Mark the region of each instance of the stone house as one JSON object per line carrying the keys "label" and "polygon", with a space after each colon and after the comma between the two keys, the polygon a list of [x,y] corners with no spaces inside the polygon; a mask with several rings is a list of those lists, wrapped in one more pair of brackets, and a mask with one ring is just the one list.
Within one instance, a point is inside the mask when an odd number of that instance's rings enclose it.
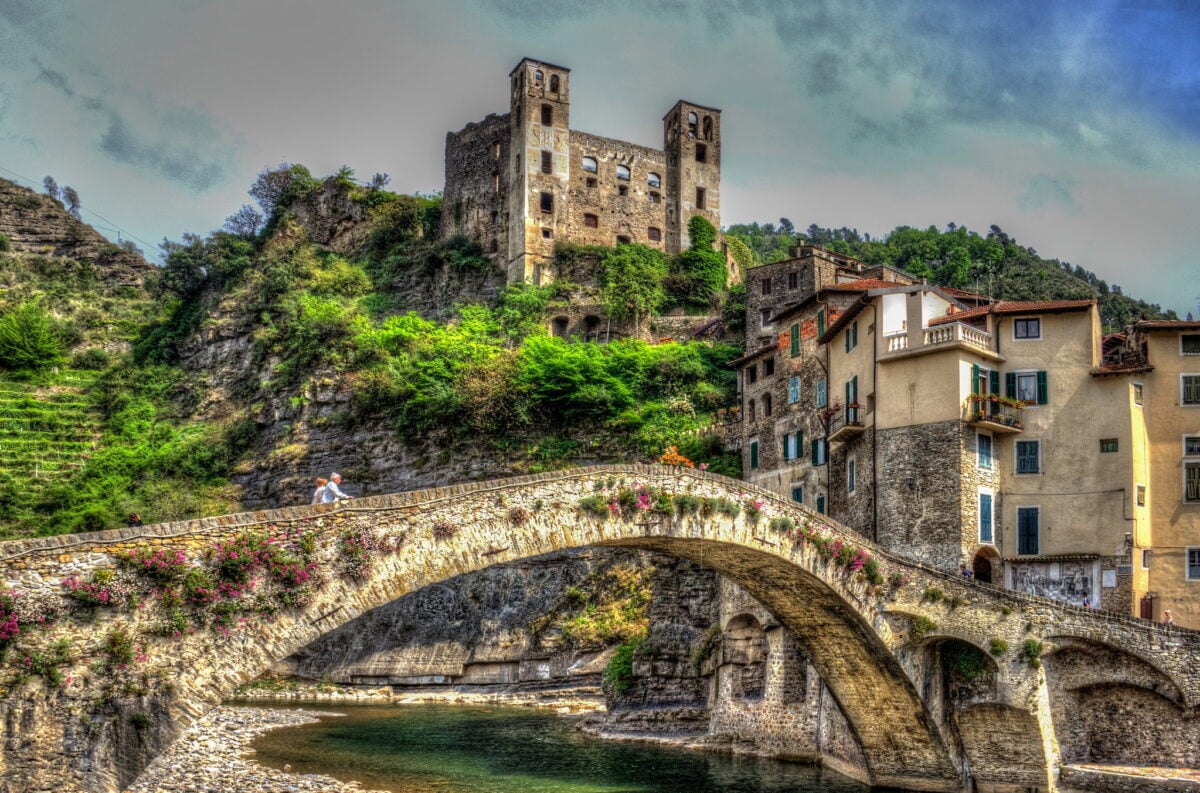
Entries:
{"label": "stone house", "polygon": [[987,303],[981,296],[920,283],[890,268],[870,268],[817,249],[801,249],[795,258],[749,271],[748,276],[748,353],[732,363],[739,371],[744,478],[828,514],[888,548],[949,571],[965,565],[977,579],[1086,606],[1156,618],[1168,607],[1180,623],[1200,625],[1200,604],[1190,584],[1200,576],[1200,410],[1200,364],[1187,365],[1200,347],[1200,323],[1142,323],[1119,337],[1103,338],[1095,300]]}
{"label": "stone house", "polygon": [[510,110],[504,115],[493,114],[446,136],[446,174],[441,236],[464,234],[481,242],[488,255],[507,273],[509,282],[549,283],[557,277],[553,264],[556,242],[610,246],[622,242],[644,243],[672,255],[688,247],[687,221],[694,215],[703,216],[720,229],[721,112],[680,99],[663,118],[663,148],[657,149],[570,129],[570,69],[525,57],[510,73]]}

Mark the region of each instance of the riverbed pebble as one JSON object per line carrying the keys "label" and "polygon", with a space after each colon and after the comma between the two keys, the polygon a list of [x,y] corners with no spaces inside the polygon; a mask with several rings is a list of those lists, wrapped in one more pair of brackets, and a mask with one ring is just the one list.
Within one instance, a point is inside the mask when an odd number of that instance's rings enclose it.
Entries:
{"label": "riverbed pebble", "polygon": [[247,756],[253,752],[248,746],[256,736],[271,729],[314,723],[322,718],[337,717],[341,714],[309,710],[281,710],[247,707],[221,706],[212,711],[186,731],[169,750],[152,762],[126,793],[295,793],[386,793],[382,791],[366,791],[355,782],[343,782],[327,776],[309,774],[301,775],[260,766]]}

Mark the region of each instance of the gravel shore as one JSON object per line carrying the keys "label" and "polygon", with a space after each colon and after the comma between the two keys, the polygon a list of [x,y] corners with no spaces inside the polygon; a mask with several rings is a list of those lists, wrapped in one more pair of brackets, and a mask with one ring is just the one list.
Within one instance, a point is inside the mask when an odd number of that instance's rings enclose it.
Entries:
{"label": "gravel shore", "polygon": [[256,736],[271,729],[318,722],[321,717],[336,717],[340,714],[309,710],[282,710],[248,707],[221,706],[215,709],[190,728],[166,753],[154,760],[126,793],[286,793],[387,793],[383,791],[366,791],[355,783],[345,783],[324,775],[299,775],[262,767],[249,758],[249,744]]}

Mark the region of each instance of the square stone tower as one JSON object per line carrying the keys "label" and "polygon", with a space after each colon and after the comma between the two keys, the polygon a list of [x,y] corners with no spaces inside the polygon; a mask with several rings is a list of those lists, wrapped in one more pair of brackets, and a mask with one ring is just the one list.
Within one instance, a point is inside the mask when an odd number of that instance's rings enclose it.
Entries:
{"label": "square stone tower", "polygon": [[664,147],[667,157],[666,191],[667,199],[667,253],[676,253],[690,246],[687,225],[693,215],[702,215],[720,229],[720,213],[721,111],[681,100],[664,117]]}

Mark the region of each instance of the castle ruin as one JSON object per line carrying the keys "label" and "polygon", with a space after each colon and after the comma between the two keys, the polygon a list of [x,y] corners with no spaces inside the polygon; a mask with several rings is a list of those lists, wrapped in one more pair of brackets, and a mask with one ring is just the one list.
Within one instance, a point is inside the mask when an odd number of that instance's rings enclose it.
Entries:
{"label": "castle ruin", "polygon": [[645,243],[672,255],[688,247],[687,221],[699,214],[720,228],[720,110],[679,100],[664,117],[664,148],[656,149],[570,129],[569,69],[525,57],[511,72],[510,112],[494,115],[447,134],[445,156],[446,172],[441,237],[464,234],[480,242],[489,256],[507,273],[508,282],[549,283],[556,277],[552,266],[555,242],[608,246],[626,242]]}

